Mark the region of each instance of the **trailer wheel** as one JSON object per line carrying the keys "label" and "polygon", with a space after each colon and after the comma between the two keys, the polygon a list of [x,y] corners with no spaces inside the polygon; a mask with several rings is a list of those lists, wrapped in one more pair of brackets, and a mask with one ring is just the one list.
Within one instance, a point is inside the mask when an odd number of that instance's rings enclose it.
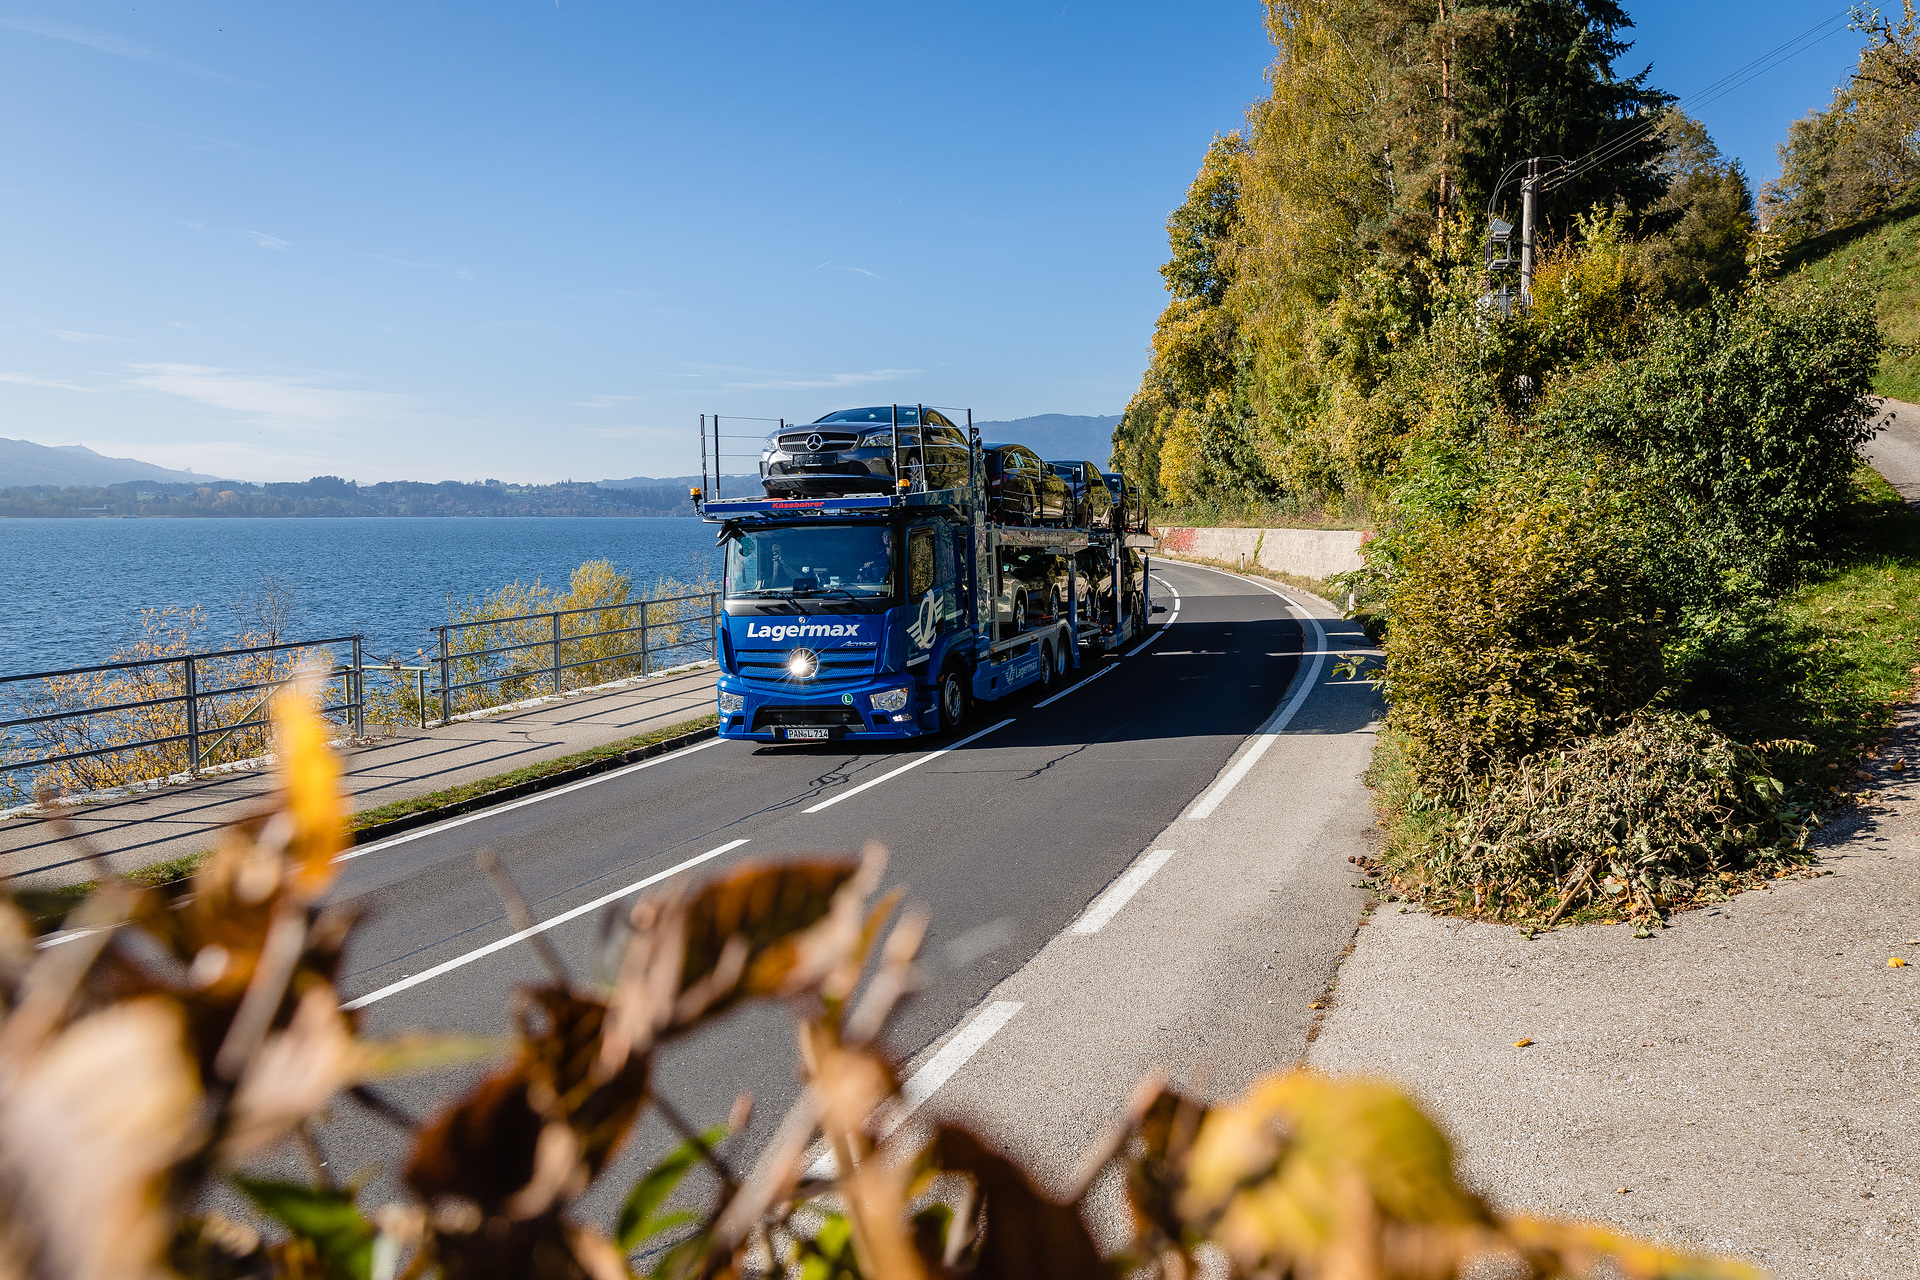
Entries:
{"label": "trailer wheel", "polygon": [[953,731],[959,729],[965,722],[968,705],[968,692],[962,668],[950,665],[942,675],[938,691],[938,708],[941,731]]}
{"label": "trailer wheel", "polygon": [[1051,588],[1049,599],[1048,621],[1053,622],[1062,619],[1062,602],[1058,586]]}
{"label": "trailer wheel", "polygon": [[1056,683],[1056,668],[1054,644],[1050,641],[1043,641],[1040,654],[1041,658],[1039,688],[1043,694],[1051,691]]}

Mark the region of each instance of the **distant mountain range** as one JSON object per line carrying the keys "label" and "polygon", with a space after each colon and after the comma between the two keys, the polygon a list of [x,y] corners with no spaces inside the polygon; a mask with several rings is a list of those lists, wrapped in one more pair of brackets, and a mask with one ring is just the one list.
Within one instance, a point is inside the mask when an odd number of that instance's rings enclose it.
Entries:
{"label": "distant mountain range", "polygon": [[25,486],[100,486],[141,481],[200,484],[217,479],[213,476],[170,469],[132,459],[103,456],[81,445],[47,446],[24,440],[0,438],[0,489]]}

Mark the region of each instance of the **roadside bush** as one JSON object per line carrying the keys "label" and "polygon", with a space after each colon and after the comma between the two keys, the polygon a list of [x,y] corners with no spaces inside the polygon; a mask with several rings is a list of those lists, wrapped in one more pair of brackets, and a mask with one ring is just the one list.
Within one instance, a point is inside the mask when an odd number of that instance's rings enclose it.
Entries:
{"label": "roadside bush", "polygon": [[[418,1033],[371,1039],[335,987],[359,910],[327,898],[342,846],[338,763],[302,699],[284,696],[277,707],[278,811],[239,823],[190,882],[146,890],[112,880],[73,912],[60,946],[38,946],[21,911],[0,895],[0,1274],[82,1280],[424,1280],[626,1280],[636,1273],[669,1278],[766,1276],[789,1280],[1107,1280],[1214,1275],[1414,1280],[1469,1274],[1657,1280],[1756,1280],[1748,1265],[1681,1254],[1583,1223],[1499,1212],[1456,1180],[1448,1137],[1392,1085],[1295,1071],[1266,1078],[1229,1102],[1186,1095],[1149,1076],[1063,1200],[1043,1194],[1021,1161],[953,1122],[895,1124],[910,1108],[882,1036],[893,1011],[918,985],[914,962],[927,922],[894,892],[873,900],[885,854],[740,864],[701,887],[645,899],[601,935],[607,978],[576,980],[553,947],[538,948],[548,980],[515,994],[511,1053],[428,1120],[418,1122],[380,1092],[383,1081],[501,1054],[497,1041]],[[753,1154],[736,1142],[753,1109],[744,1094],[724,1124],[695,1124],[669,1098],[654,1054],[752,1003],[785,1004],[800,1042],[800,1094]],[[363,1206],[369,1179],[335,1180],[330,1126],[349,1105],[376,1117],[394,1138],[400,1202]],[[677,1131],[682,1141],[626,1190],[612,1224],[583,1222],[580,1207],[645,1116]],[[1104,1251],[1090,1230],[1089,1194],[1107,1173],[1126,1199],[1120,1242]],[[305,1181],[244,1172],[283,1145],[305,1155]],[[517,921],[527,910],[498,863],[484,862]],[[251,1223],[209,1209],[216,1200],[252,1205]]]}
{"label": "roadside bush", "polygon": [[1579,735],[1590,734],[1648,702],[1660,688],[1662,618],[1638,573],[1640,553],[1635,497],[1556,465],[1512,471],[1481,494],[1464,520],[1403,536],[1389,595],[1385,685],[1392,723],[1425,787],[1462,799],[1476,790],[1482,779],[1521,758]]}
{"label": "roadside bush", "polygon": [[1715,293],[1698,310],[1665,312],[1653,326],[1645,353],[1566,382],[1532,417],[1535,431],[1634,458],[1651,471],[1689,525],[1692,542],[1682,563],[1695,584],[1675,588],[1716,595],[1724,578],[1735,592],[1779,587],[1820,552],[1820,537],[1848,501],[1859,448],[1872,434],[1871,380],[1884,344],[1868,292],[1852,279],[1823,283],[1766,281],[1738,294]]}
{"label": "roadside bush", "polygon": [[[1402,890],[1449,907],[1516,919],[1550,919],[1576,904],[1597,904],[1647,919],[1672,907],[1721,898],[1730,883],[1810,859],[1805,843],[1816,816],[1792,800],[1767,758],[1715,729],[1701,717],[1658,712],[1634,715],[1615,729],[1527,757],[1494,776],[1484,791],[1409,856],[1390,856],[1384,868]],[[1777,743],[1775,751],[1811,751],[1803,743]]]}

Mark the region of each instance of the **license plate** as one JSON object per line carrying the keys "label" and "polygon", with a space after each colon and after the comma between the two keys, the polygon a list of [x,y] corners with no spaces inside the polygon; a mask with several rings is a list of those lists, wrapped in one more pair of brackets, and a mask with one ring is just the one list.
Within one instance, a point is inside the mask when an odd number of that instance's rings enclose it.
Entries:
{"label": "license plate", "polygon": [[827,453],[800,453],[792,455],[792,464],[798,466],[824,466],[831,465],[839,461],[839,455]]}
{"label": "license plate", "polygon": [[784,729],[784,737],[788,740],[831,740],[832,732],[829,728],[809,727],[796,727]]}

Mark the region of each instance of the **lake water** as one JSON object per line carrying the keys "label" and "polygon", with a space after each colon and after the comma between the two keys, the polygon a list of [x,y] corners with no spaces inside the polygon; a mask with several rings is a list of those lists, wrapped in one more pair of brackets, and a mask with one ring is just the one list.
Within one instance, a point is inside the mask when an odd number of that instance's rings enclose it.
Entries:
{"label": "lake water", "polygon": [[714,527],[694,519],[585,517],[483,518],[421,518],[96,520],[0,519],[0,676],[109,661],[115,649],[135,636],[142,607],[201,605],[210,620],[204,647],[217,647],[246,626],[245,618],[272,579],[292,598],[291,639],[362,633],[370,656],[411,656],[417,648],[432,648],[431,628],[448,621],[448,606],[520,579],[563,588],[571,572],[588,559],[610,559],[644,591],[661,578],[682,580],[720,573]]}

